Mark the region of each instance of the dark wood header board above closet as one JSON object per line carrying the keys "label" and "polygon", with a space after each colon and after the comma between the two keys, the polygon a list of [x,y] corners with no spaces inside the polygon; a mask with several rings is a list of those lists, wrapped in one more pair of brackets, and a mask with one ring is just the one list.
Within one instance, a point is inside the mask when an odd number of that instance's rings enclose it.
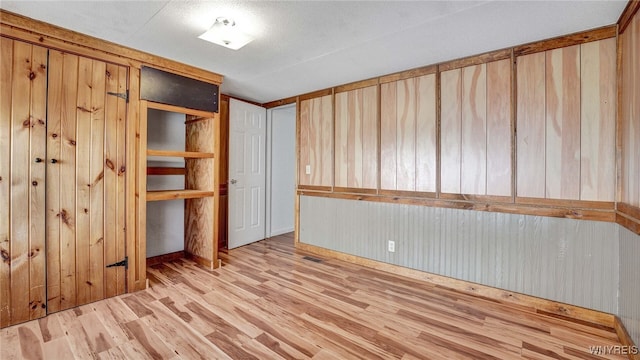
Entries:
{"label": "dark wood header board above closet", "polygon": [[218,100],[219,89],[218,85],[209,83],[167,72],[149,67],[144,66],[141,68],[140,83],[140,94],[141,99],[165,104],[206,111],[217,112],[219,107]]}

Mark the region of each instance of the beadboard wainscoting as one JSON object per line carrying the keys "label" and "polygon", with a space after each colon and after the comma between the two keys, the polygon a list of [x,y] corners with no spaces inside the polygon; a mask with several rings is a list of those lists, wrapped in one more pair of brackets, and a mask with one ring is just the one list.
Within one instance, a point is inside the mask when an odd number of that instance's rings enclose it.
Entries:
{"label": "beadboard wainscoting", "polygon": [[619,277],[620,285],[620,289],[618,293],[619,302],[618,309],[618,314],[630,335],[636,344],[640,344],[640,304],[637,299],[640,299],[640,269],[639,265],[640,253],[640,236],[622,227],[620,229],[620,273]]}
{"label": "beadboard wainscoting", "polygon": [[[300,196],[300,242],[361,257],[552,300],[610,313],[618,314],[618,289],[620,276],[630,283],[639,276],[630,274],[620,275],[621,252],[618,226],[614,223],[498,213],[375,202],[357,201],[309,196]],[[638,259],[626,253],[629,272],[638,270],[631,263]],[[395,252],[388,252],[388,241],[395,241]],[[625,241],[637,249],[640,241]],[[631,284],[627,291],[636,291]],[[639,296],[628,296],[635,300]]]}

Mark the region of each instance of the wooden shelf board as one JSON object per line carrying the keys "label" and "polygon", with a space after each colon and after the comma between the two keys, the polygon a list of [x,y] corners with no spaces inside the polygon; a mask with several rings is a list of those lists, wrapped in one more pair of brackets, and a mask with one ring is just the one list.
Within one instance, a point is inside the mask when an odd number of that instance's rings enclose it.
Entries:
{"label": "wooden shelf board", "polygon": [[159,150],[147,149],[147,156],[156,156],[171,157],[194,158],[214,158],[214,153],[202,152],[197,152],[175,151]]}
{"label": "wooden shelf board", "polygon": [[148,166],[147,169],[147,175],[185,175],[185,168],[183,167],[164,167],[152,166]]}
{"label": "wooden shelf board", "polygon": [[146,197],[147,201],[159,201],[163,200],[186,199],[201,198],[214,196],[215,191],[191,190],[160,190],[158,191],[147,191]]}

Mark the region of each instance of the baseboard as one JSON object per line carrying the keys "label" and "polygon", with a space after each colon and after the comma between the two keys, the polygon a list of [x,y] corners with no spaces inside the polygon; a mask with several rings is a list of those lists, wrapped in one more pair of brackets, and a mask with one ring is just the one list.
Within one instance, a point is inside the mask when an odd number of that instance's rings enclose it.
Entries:
{"label": "baseboard", "polygon": [[640,353],[638,348],[629,334],[624,325],[619,317],[615,316],[614,319],[614,327],[619,339],[622,344],[630,349],[635,349],[638,354],[628,354],[629,360],[640,360]]}
{"label": "baseboard", "polygon": [[167,262],[173,261],[185,257],[184,251],[176,251],[178,252],[174,252],[151,257],[146,258],[146,266],[149,267],[162,263]]}
{"label": "baseboard", "polygon": [[193,261],[199,264],[200,265],[205,267],[211,270],[213,270],[215,265],[213,260],[206,259],[197,255],[189,253],[190,252],[185,251],[184,253],[184,257]]}
{"label": "baseboard", "polygon": [[272,229],[270,236],[268,237],[273,237],[288,233],[290,233],[294,231],[294,229],[292,226],[291,228],[280,229],[273,231]]}
{"label": "baseboard", "polygon": [[345,261],[371,268],[388,272],[431,283],[469,294],[490,299],[522,310],[545,315],[566,318],[573,321],[590,325],[604,327],[611,329],[624,328],[621,322],[616,323],[616,316],[612,314],[532,296],[457,279],[369,259],[364,258],[308,244],[297,242],[295,248],[318,255]]}

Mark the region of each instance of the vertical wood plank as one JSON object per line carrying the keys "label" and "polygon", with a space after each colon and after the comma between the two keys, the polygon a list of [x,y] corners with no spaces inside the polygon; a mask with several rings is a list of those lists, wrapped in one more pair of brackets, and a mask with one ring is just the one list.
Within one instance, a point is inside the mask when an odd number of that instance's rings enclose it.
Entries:
{"label": "vertical wood plank", "polygon": [[30,190],[29,171],[31,164],[29,149],[31,124],[30,111],[31,87],[30,81],[32,54],[31,55],[32,46],[15,40],[14,49],[12,87],[11,91],[13,99],[12,104],[12,151],[11,188],[10,192],[11,200],[10,248],[11,276],[11,322],[16,323],[30,320],[30,311],[29,304],[30,294],[29,227],[30,217],[28,204],[30,203],[29,194]]}
{"label": "vertical wood plank", "polygon": [[76,132],[77,136],[76,179],[77,186],[76,191],[76,236],[75,240],[76,252],[77,305],[85,304],[91,301],[91,275],[90,271],[91,247],[91,186],[92,182],[91,175],[91,136],[92,132],[91,113],[92,60],[80,56],[78,67],[77,98],[76,113],[77,125]]}
{"label": "vertical wood plank", "polygon": [[318,144],[317,152],[320,154],[320,160],[321,166],[320,168],[321,176],[319,176],[317,185],[326,186],[333,186],[333,140],[334,136],[333,127],[333,95],[327,95],[315,100],[317,101],[320,112],[318,113],[319,118],[321,135],[320,138],[321,140]]}
{"label": "vertical wood plank", "polygon": [[621,86],[621,121],[622,133],[621,137],[622,147],[621,201],[633,206],[640,207],[640,107],[637,100],[640,96],[640,70],[637,65],[640,60],[640,16],[636,15],[621,36],[622,67]]}
{"label": "vertical wood plank", "polygon": [[381,154],[380,167],[380,189],[397,190],[396,174],[397,162],[396,145],[397,141],[396,128],[397,100],[396,101],[397,86],[396,82],[387,83],[381,84],[381,119],[380,150]]}
{"label": "vertical wood plank", "polygon": [[545,198],[545,151],[545,53],[535,53],[517,58],[517,116],[516,120],[517,136],[517,196],[524,197],[532,197]]}
{"label": "vertical wood plank", "polygon": [[31,125],[30,148],[30,202],[29,267],[30,295],[29,299],[30,319],[40,318],[46,315],[46,247],[45,243],[46,229],[45,225],[46,209],[45,197],[46,191],[46,162],[35,163],[36,158],[45,159],[47,150],[46,145],[46,119],[48,49],[34,45],[32,49],[31,72],[31,108],[30,113]]}
{"label": "vertical wood plank", "polygon": [[[116,222],[117,226],[115,236],[116,245],[114,246],[116,250],[116,258],[118,261],[125,258],[126,254],[127,232],[127,220],[133,214],[132,207],[127,206],[127,198],[134,198],[127,193],[134,187],[127,185],[127,178],[133,178],[132,173],[127,172],[127,156],[136,152],[127,143],[127,133],[132,133],[128,130],[129,122],[127,116],[127,104],[125,100],[120,98],[116,98],[118,103],[116,118],[116,148],[117,152],[116,157],[116,170],[117,175],[116,190]],[[111,296],[123,294],[126,290],[126,269],[122,267],[116,267],[116,284],[115,293],[106,295]],[[128,69],[124,67],[118,67],[118,93],[124,93],[127,89]]]}
{"label": "vertical wood plank", "polygon": [[[111,64],[106,64],[105,73],[105,93],[104,116],[104,129],[105,133],[104,142],[104,204],[104,246],[104,261],[105,265],[111,264],[118,261],[117,240],[120,225],[117,212],[118,204],[118,171],[119,167],[118,150],[118,97],[106,95],[106,91],[115,93],[119,92],[119,72],[118,66]],[[109,297],[117,294],[118,279],[117,274],[117,267],[108,268],[104,268],[104,280],[105,296]]]}
{"label": "vertical wood plank", "polygon": [[362,187],[372,189],[377,189],[378,185],[378,94],[378,86],[371,86],[366,88],[362,89],[362,177]]}
{"label": "vertical wood plank", "polygon": [[322,182],[322,133],[321,110],[321,100],[316,99],[310,99],[309,144],[309,163],[311,167],[310,182],[311,185],[320,185]]}
{"label": "vertical wood plank", "polygon": [[[60,310],[71,308],[77,304],[76,273],[76,230],[78,225],[76,207],[76,189],[78,182],[76,172],[77,124],[78,72],[79,60],[77,56],[66,53],[60,53],[63,59],[62,77],[60,125],[60,132],[61,150],[57,165],[59,169],[60,179],[60,206],[55,215],[60,219],[60,280]],[[50,72],[60,71],[50,66]],[[55,158],[48,156],[49,164]]]}
{"label": "vertical wood plank", "polygon": [[578,200],[580,191],[580,59],[580,45],[557,49],[546,52],[546,186],[546,198]]}
{"label": "vertical wood plank", "polygon": [[0,102],[0,108],[4,110],[0,112],[0,208],[5,210],[0,215],[0,327],[6,327],[11,323],[10,314],[11,302],[10,289],[11,283],[10,270],[11,248],[10,225],[11,213],[10,190],[11,176],[10,172],[11,164],[11,127],[12,121],[10,112],[13,97],[11,91],[12,87],[13,63],[13,40],[0,36],[0,55],[2,62],[10,65],[0,67]]}
{"label": "vertical wood plank", "polygon": [[614,201],[616,168],[615,147],[616,85],[616,38],[581,44],[581,112],[581,157],[580,161],[581,175],[580,199],[592,201]]}
{"label": "vertical wood plank", "polygon": [[[47,275],[47,312],[52,313],[60,310],[60,283],[61,279],[60,256],[60,228],[61,224],[60,213],[60,166],[46,166],[47,183],[46,188],[47,220],[46,239]],[[63,60],[62,52],[50,51],[49,58],[49,65],[47,103],[47,158],[61,159],[61,122],[62,104]]]}
{"label": "vertical wood plank", "polygon": [[[104,298],[104,272],[105,268],[104,257],[105,244],[104,237],[104,223],[105,215],[104,202],[105,190],[104,181],[105,171],[111,169],[105,167],[105,115],[106,87],[106,63],[99,61],[93,61],[91,77],[91,102],[90,106],[91,136],[90,185],[90,237],[89,241],[90,257],[90,301],[96,301]],[[114,167],[112,161],[110,166]],[[111,228],[114,223],[110,223]]]}
{"label": "vertical wood plank", "polygon": [[335,148],[335,185],[341,187],[347,187],[347,170],[348,166],[347,157],[348,131],[348,103],[347,92],[343,92],[335,95]]}
{"label": "vertical wood plank", "polygon": [[512,195],[511,185],[512,171],[511,155],[512,151],[511,140],[511,65],[510,58],[498,61],[487,63],[487,164],[487,195],[508,196]]}
{"label": "vertical wood plank", "polygon": [[416,139],[416,191],[427,192],[435,192],[436,188],[436,92],[435,73],[416,78]]}
{"label": "vertical wood plank", "polygon": [[462,68],[462,91],[461,148],[460,189],[463,194],[486,195],[486,164],[487,160],[486,141],[486,63]]}
{"label": "vertical wood plank", "polygon": [[415,191],[416,171],[416,129],[415,110],[416,106],[415,91],[415,78],[406,79],[398,81],[397,90],[397,155],[397,190]]}
{"label": "vertical wood plank", "polygon": [[311,100],[304,100],[300,102],[299,117],[299,137],[298,141],[299,155],[299,161],[298,170],[299,184],[304,185],[311,185],[310,175],[306,174],[306,166],[310,164],[310,141],[309,137],[310,123],[310,106]]}
{"label": "vertical wood plank", "polygon": [[460,172],[461,158],[461,128],[462,106],[462,78],[460,69],[455,69],[441,73],[441,192],[446,193],[460,193],[461,189],[461,176]]}

